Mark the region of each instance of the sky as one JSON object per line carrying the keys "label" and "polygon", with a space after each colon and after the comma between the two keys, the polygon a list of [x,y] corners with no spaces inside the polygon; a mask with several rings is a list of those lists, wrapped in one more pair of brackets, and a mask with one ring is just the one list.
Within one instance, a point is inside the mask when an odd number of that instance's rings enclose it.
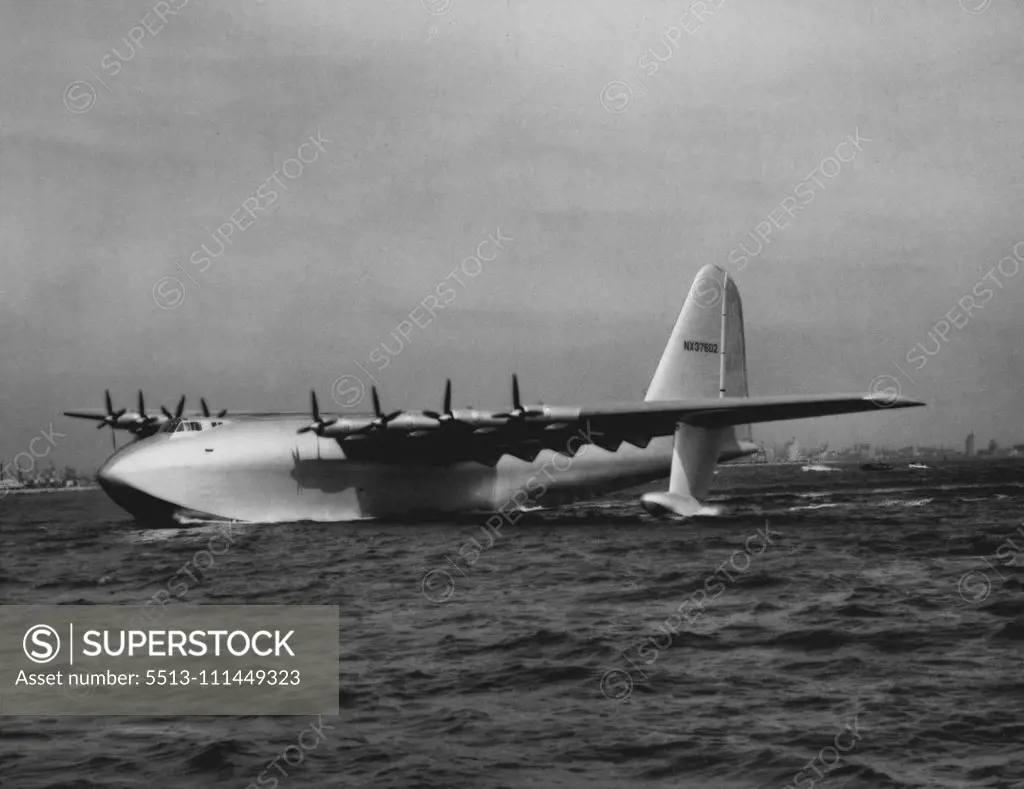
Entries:
{"label": "sky", "polygon": [[1024,442],[1022,329],[1024,222],[1022,6],[1009,0],[708,0],[702,3],[510,0],[74,0],[0,0],[0,455],[10,459],[40,433],[56,430],[50,461],[92,472],[110,452],[109,436],[60,412],[101,406],[108,387],[117,407],[133,407],[140,387],[151,409],[202,396],[216,409],[301,411],[312,387],[339,413],[366,410],[372,374],[386,410],[437,408],[450,376],[457,406],[506,408],[515,370],[527,401],[584,404],[641,399],[697,269],[714,262],[729,270],[743,297],[751,395],[899,391],[929,407],[754,426],[754,437],[769,445],[795,435],[803,444],[962,444],[972,428],[980,444]]}

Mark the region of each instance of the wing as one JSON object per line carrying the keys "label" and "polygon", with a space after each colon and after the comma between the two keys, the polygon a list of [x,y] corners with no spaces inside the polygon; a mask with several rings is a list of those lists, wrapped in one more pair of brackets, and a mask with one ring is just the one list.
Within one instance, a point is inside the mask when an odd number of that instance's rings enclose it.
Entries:
{"label": "wing", "polygon": [[67,411],[63,412],[64,415],[70,417],[84,419],[88,419],[96,421],[103,421],[107,416],[106,412],[99,409],[92,409],[85,411]]}
{"label": "wing", "polygon": [[386,420],[384,425],[370,416],[341,416],[304,429],[337,441],[350,458],[377,462],[446,464],[463,461],[476,461],[493,466],[505,454],[530,462],[545,448],[572,456],[586,443],[614,451],[625,442],[643,448],[655,437],[673,435],[679,423],[710,429],[742,424],[921,406],[925,404],[902,397],[884,399],[862,394],[839,394],[835,395],[781,396],[660,401],[590,407],[562,406],[531,406],[527,415],[520,417],[470,410],[455,410],[445,423],[423,413],[405,413]]}
{"label": "wing", "polygon": [[[115,430],[127,431],[141,438],[150,436],[160,428],[161,420],[145,423],[137,415],[121,413],[115,415],[114,421],[108,421],[106,425]],[[63,412],[65,416],[82,419],[86,419],[98,422],[105,422],[111,415],[96,409],[79,411],[69,411]]]}
{"label": "wing", "polygon": [[835,395],[775,396],[677,401],[660,401],[580,409],[580,420],[589,420],[593,427],[602,431],[619,432],[639,432],[649,436],[672,435],[678,422],[704,428],[719,428],[735,425],[816,417],[850,413],[923,406],[921,402],[902,397],[887,397],[858,394],[833,394]]}

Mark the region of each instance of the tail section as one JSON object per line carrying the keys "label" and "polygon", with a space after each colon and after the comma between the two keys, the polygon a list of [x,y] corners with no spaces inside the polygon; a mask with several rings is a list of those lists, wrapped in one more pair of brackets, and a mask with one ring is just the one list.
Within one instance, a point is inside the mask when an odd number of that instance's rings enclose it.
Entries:
{"label": "tail section", "polygon": [[[722,352],[725,360],[724,396],[748,397],[742,305],[738,289],[722,268],[708,264],[697,273],[645,397],[647,401],[717,397],[720,393]],[[723,342],[723,306],[725,314]]]}
{"label": "tail section", "polygon": [[[742,304],[737,286],[724,270],[714,265],[707,265],[698,272],[666,346],[645,397],[646,401],[695,399],[748,396]],[[656,512],[667,511],[682,515],[694,515],[700,508],[699,500],[707,495],[716,462],[756,452],[748,425],[709,429],[680,424],[676,431],[669,492],[646,494],[641,501],[648,510]]]}

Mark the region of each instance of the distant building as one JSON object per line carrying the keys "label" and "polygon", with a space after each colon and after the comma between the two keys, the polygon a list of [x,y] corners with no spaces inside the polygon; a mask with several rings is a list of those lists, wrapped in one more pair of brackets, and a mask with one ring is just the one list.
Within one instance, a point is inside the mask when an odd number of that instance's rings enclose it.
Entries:
{"label": "distant building", "polygon": [[854,445],[854,453],[859,459],[866,460],[875,460],[875,451],[873,443],[858,443]]}
{"label": "distant building", "polygon": [[969,458],[976,457],[975,446],[975,436],[972,430],[966,439],[965,444],[965,456]]}

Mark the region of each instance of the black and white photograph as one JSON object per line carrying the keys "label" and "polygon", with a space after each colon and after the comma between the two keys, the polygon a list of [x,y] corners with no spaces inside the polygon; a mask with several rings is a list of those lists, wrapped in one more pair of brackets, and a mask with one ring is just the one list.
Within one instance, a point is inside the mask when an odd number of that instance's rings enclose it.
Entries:
{"label": "black and white photograph", "polygon": [[1024,7],[1016,0],[555,0],[0,0],[0,786],[11,789],[527,789],[1024,789]]}

